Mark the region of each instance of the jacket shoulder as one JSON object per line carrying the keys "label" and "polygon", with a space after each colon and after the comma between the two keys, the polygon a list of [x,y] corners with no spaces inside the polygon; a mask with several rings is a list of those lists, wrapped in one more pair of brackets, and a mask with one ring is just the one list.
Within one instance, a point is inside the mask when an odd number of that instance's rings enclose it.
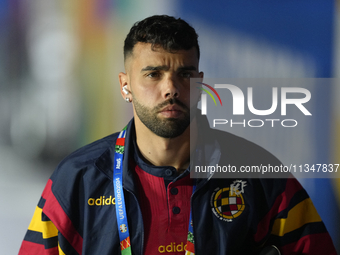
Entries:
{"label": "jacket shoulder", "polygon": [[78,149],[63,159],[57,167],[55,173],[58,173],[66,171],[68,174],[72,174],[73,171],[78,171],[91,166],[107,151],[114,148],[116,139],[120,133],[115,133],[108,136],[93,142]]}
{"label": "jacket shoulder", "polygon": [[212,130],[214,138],[218,141],[221,148],[221,153],[231,159],[236,163],[242,163],[243,165],[248,164],[269,164],[280,165],[281,163],[278,158],[262,147],[246,139],[230,133],[224,131],[216,130]]}
{"label": "jacket shoulder", "polygon": [[[115,143],[118,133],[115,133],[85,146],[72,153],[64,159],[61,162],[57,167],[50,178],[52,182],[52,191],[59,202],[64,201],[65,204],[70,204],[72,199],[78,200],[83,192],[79,191],[89,188],[87,184],[90,180],[100,180],[103,182],[109,180],[109,174],[106,175],[97,168],[96,163],[101,160],[108,166],[111,166],[111,153],[114,149]],[[105,169],[110,169],[110,167],[106,167]]]}

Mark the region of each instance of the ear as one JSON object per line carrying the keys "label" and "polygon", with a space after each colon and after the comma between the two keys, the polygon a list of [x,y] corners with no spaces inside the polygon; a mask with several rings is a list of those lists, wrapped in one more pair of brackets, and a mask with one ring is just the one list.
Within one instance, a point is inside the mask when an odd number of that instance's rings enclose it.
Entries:
{"label": "ear", "polygon": [[128,94],[128,95],[124,93],[123,88],[124,86],[128,86],[126,88],[126,90],[130,92],[129,83],[128,75],[126,73],[120,72],[119,75],[120,88],[120,92],[124,100],[126,100],[127,96],[131,102],[131,93]]}
{"label": "ear", "polygon": [[[189,83],[193,86],[191,87],[190,100],[190,106],[192,109],[196,109],[198,103],[201,99],[202,90],[197,88],[201,88],[202,86],[201,84],[197,84]],[[197,80],[202,83],[203,82],[204,74],[203,72],[199,72],[199,73],[198,77],[195,77],[195,82],[197,78]]]}
{"label": "ear", "polygon": [[204,72],[200,72],[199,75],[199,76],[202,80],[200,81],[203,82],[204,74]]}
{"label": "ear", "polygon": [[[199,78],[200,80],[198,81],[202,83],[203,82],[204,74],[203,72],[199,72]],[[199,90],[199,95],[203,94],[202,93],[202,90]],[[201,85],[200,86],[201,88]]]}

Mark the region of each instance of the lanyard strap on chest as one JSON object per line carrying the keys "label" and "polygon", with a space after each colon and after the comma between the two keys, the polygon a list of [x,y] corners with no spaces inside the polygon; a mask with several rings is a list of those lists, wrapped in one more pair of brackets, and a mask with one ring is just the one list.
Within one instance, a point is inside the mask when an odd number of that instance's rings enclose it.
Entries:
{"label": "lanyard strap on chest", "polygon": [[[123,161],[125,146],[126,126],[120,133],[116,141],[114,157],[113,176],[113,185],[114,187],[116,216],[119,236],[120,242],[120,246],[122,255],[132,255],[131,249],[130,236],[127,218],[127,214],[123,190]],[[194,255],[194,239],[192,217],[192,213],[190,210],[190,217],[189,222],[187,244],[186,251],[185,255]],[[193,194],[195,190],[195,184],[193,187]]]}

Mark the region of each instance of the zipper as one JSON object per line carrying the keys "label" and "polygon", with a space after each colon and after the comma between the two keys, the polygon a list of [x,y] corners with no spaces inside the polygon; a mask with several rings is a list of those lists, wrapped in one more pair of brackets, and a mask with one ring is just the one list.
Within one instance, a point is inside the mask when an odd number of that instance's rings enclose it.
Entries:
{"label": "zipper", "polygon": [[[195,223],[194,225],[195,211],[193,209],[193,200],[196,193],[204,186],[205,186],[212,177],[214,174],[215,173],[211,173],[208,177],[208,178],[203,181],[199,186],[196,183],[196,189],[194,193],[192,194],[190,202],[191,211],[192,215],[193,229],[194,239],[195,255],[198,255],[198,249],[196,249],[197,235],[195,234],[196,230]],[[216,161],[219,162],[220,160],[221,153],[220,152],[218,156],[217,154],[217,158]]]}
{"label": "zipper", "polygon": [[[141,248],[141,254],[143,255],[144,247],[144,224],[142,215],[140,205],[139,206],[138,200],[134,193],[130,190],[126,188],[123,187],[123,189],[124,189],[132,195],[135,200],[135,201],[137,204],[137,206],[139,210],[139,212],[142,218],[141,224],[142,226],[142,233]],[[131,238],[130,241],[131,243]],[[132,244],[131,245],[132,247]]]}

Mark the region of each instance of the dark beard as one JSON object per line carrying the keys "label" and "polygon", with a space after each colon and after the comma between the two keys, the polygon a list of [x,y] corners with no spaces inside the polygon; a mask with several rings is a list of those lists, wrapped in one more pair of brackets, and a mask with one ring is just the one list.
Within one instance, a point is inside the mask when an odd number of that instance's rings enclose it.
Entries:
{"label": "dark beard", "polygon": [[[180,136],[186,130],[190,123],[190,113],[188,108],[183,103],[178,100],[174,98],[169,99],[153,108],[149,108],[140,104],[136,98],[133,98],[133,102],[136,113],[139,118],[144,125],[150,130],[157,135],[164,138],[174,138]],[[181,119],[175,118],[166,118],[162,119],[157,116],[157,113],[166,106],[176,104],[181,107],[184,111],[184,115]]]}

